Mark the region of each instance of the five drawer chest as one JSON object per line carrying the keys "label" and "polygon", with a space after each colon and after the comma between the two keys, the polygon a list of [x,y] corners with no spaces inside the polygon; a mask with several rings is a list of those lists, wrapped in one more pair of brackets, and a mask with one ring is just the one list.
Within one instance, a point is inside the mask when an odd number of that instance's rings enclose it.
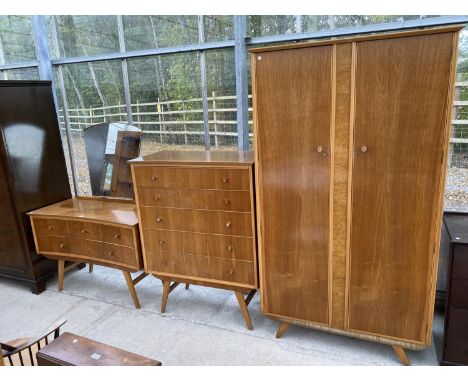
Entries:
{"label": "five drawer chest", "polygon": [[249,151],[202,152],[186,151],[163,151],[130,161],[132,171],[142,244],[145,272],[152,274],[163,281],[163,293],[161,312],[165,311],[168,295],[179,283],[192,284],[235,291],[247,328],[253,329],[247,307],[258,287],[253,169],[253,153]]}

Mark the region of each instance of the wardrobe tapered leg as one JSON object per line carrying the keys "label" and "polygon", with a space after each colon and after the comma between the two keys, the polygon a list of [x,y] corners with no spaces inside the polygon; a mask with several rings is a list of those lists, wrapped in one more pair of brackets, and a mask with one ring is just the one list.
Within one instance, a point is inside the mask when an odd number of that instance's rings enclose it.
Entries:
{"label": "wardrobe tapered leg", "polygon": [[61,291],[63,290],[64,269],[65,267],[65,260],[58,260],[58,290]]}
{"label": "wardrobe tapered leg", "polygon": [[93,271],[93,264],[89,264],[89,273],[92,273]]}
{"label": "wardrobe tapered leg", "polygon": [[290,324],[285,322],[282,322],[277,332],[276,333],[275,337],[277,338],[281,338],[282,336],[288,328],[289,328]]}
{"label": "wardrobe tapered leg", "polygon": [[392,346],[392,347],[394,351],[397,355],[401,362],[406,366],[411,366],[411,364],[408,358],[407,357],[405,350],[402,347],[398,346]]}
{"label": "wardrobe tapered leg", "polygon": [[235,290],[235,294],[237,299],[245,322],[247,327],[249,330],[253,330],[253,327],[251,321],[250,315],[248,310],[246,301],[245,301],[243,293]]}
{"label": "wardrobe tapered leg", "polygon": [[124,275],[128,288],[134,303],[136,309],[140,309],[140,304],[138,299],[133,281],[131,275],[128,271],[122,271]]}
{"label": "wardrobe tapered leg", "polygon": [[161,307],[161,313],[165,313],[168,297],[170,290],[171,285],[171,281],[167,280],[163,280],[163,293]]}

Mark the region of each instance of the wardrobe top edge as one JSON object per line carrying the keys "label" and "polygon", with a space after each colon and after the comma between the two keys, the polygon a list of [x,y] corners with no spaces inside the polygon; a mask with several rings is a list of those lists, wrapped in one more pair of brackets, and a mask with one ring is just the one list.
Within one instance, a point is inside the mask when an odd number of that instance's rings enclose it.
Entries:
{"label": "wardrobe top edge", "polygon": [[371,34],[361,34],[353,36],[344,36],[336,38],[316,39],[303,42],[292,43],[288,43],[259,47],[249,48],[248,52],[253,54],[274,51],[294,49],[304,48],[316,46],[334,45],[346,43],[365,41],[389,39],[402,37],[406,37],[423,35],[444,33],[451,32],[458,32],[466,26],[463,24],[457,24],[448,26],[413,29],[402,31],[377,33]]}

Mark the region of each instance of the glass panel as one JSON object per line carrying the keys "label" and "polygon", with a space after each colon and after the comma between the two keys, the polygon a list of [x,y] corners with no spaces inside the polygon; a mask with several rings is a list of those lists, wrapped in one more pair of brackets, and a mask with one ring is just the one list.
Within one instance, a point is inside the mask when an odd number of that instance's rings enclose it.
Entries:
{"label": "glass panel", "polygon": [[[93,55],[105,53],[120,52],[119,44],[117,22],[116,16],[54,16],[57,29],[58,51],[61,58]],[[52,24],[49,19],[49,37],[52,35],[50,28],[52,28]],[[51,51],[54,45],[53,41],[51,41]],[[54,53],[54,58],[58,58]]]}
{"label": "glass panel", "polygon": [[91,126],[84,130],[84,137],[92,194],[95,196],[106,196],[130,198],[134,198],[130,166],[127,161],[138,157],[142,133],[140,129],[130,125],[122,123],[104,123]]}
{"label": "glass panel", "polygon": [[0,65],[3,64],[36,61],[35,49],[30,16],[0,16]]}
{"label": "glass panel", "polygon": [[449,156],[449,165],[446,184],[445,203],[445,209],[468,211],[468,29],[466,28],[460,32],[459,38],[457,76],[454,98],[454,107],[451,142]]}
{"label": "glass panel", "polygon": [[126,49],[128,51],[183,45],[194,44],[198,43],[198,16],[123,16],[123,20]]}
{"label": "glass panel", "polygon": [[64,65],[62,69],[69,112],[68,116],[70,123],[73,150],[78,180],[79,194],[91,194],[88,166],[83,137],[83,131],[86,127],[103,122],[127,122],[127,117],[122,79],[121,61],[105,61],[99,62]]}
{"label": "glass panel", "polygon": [[211,145],[214,149],[237,149],[237,118],[235,64],[235,60],[234,49],[225,49],[221,50],[206,51],[207,84]]}
{"label": "glass panel", "polygon": [[303,32],[309,32],[318,31],[348,27],[348,28],[362,26],[372,24],[377,24],[403,21],[417,19],[424,19],[436,16],[402,15],[398,16],[390,15],[376,16],[378,15],[337,15],[333,16],[323,15],[308,15],[303,17],[303,24],[302,28]]}
{"label": "glass panel", "polygon": [[8,70],[0,71],[1,74],[0,79],[7,80],[40,80],[39,75],[38,68],[34,67],[30,67],[32,68],[12,69]]}
{"label": "glass panel", "polygon": [[230,40],[234,39],[234,20],[233,16],[204,16],[204,28],[205,42],[217,41],[224,40]]}
{"label": "glass panel", "polygon": [[133,124],[143,130],[142,146],[141,151],[142,155],[167,149],[187,149],[204,150],[203,141],[203,116],[201,94],[201,77],[198,53],[183,53],[178,54],[132,59],[128,60],[128,70],[132,103]]}
{"label": "glass panel", "polygon": [[248,16],[247,23],[247,35],[256,37],[261,36],[267,36],[285,34],[296,33],[296,29],[295,24],[296,20],[296,16],[284,15],[254,15]]}

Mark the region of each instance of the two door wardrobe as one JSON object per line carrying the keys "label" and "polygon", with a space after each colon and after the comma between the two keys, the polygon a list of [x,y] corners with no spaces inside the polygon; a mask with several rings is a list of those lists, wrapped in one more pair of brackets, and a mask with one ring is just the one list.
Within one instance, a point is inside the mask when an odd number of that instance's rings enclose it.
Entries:
{"label": "two door wardrobe", "polygon": [[280,46],[251,49],[252,67],[260,278],[262,312],[281,321],[276,337],[281,336],[291,323],[391,345],[402,362],[409,365],[404,349],[421,350],[431,343],[433,314],[447,158],[459,25]]}

